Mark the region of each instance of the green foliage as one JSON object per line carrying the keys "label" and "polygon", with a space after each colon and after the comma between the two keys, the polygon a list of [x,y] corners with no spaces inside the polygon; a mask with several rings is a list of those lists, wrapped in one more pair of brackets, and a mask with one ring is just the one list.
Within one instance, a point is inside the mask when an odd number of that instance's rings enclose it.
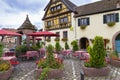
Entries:
{"label": "green foliage", "polygon": [[69,46],[67,42],[65,42],[65,48],[66,50],[69,49]]}
{"label": "green foliage", "polygon": [[41,44],[38,40],[37,42],[36,45],[39,49],[40,48],[42,47],[42,42]]}
{"label": "green foliage", "polygon": [[9,61],[1,60],[0,61],[0,72],[3,71],[7,71],[11,66]]}
{"label": "green foliage", "polygon": [[45,78],[46,76],[47,78],[47,74],[50,70],[49,66],[48,68],[44,68],[42,74],[41,72],[40,79],[38,80],[44,80]]}
{"label": "green foliage", "polygon": [[30,46],[30,49],[28,50],[33,51],[38,51],[40,49],[36,46]]}
{"label": "green foliage", "polygon": [[93,47],[88,46],[90,47],[88,47],[88,52],[90,55],[90,65],[91,67],[100,68],[105,66],[105,60],[106,52],[104,48],[104,41],[102,37],[98,36],[96,36],[94,40]]}
{"label": "green foliage", "polygon": [[118,58],[119,58],[119,55],[117,51],[115,50],[111,53],[114,55]]}
{"label": "green foliage", "polygon": [[73,47],[73,51],[75,51],[79,50],[78,43],[76,40],[73,40],[71,43],[71,44]]}
{"label": "green foliage", "polygon": [[109,22],[106,24],[110,27],[113,27],[115,24],[115,22]]}
{"label": "green foliage", "polygon": [[55,47],[56,51],[58,51],[58,52],[62,50],[60,49],[62,49],[60,44],[58,43],[60,42],[56,42]]}
{"label": "green foliage", "polygon": [[48,67],[54,69],[58,69],[62,67],[62,64],[57,61],[54,56],[53,51],[54,50],[53,46],[49,44],[47,48],[47,50],[46,59],[40,59],[38,63],[38,68],[44,68]]}
{"label": "green foliage", "polygon": [[26,52],[27,50],[28,52],[28,49],[26,45],[19,45],[21,46],[17,46],[15,49],[16,56],[24,55]]}
{"label": "green foliage", "polygon": [[3,46],[1,42],[0,44],[0,58],[2,56],[3,52]]}

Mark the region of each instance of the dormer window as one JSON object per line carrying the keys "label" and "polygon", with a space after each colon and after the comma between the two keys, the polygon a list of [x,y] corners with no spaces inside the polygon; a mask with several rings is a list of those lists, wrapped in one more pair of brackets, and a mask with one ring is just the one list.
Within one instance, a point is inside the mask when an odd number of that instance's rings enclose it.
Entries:
{"label": "dormer window", "polygon": [[62,9],[62,5],[60,4],[58,5],[57,5],[53,7],[52,6],[50,10],[52,11],[50,12],[55,12],[61,10]]}

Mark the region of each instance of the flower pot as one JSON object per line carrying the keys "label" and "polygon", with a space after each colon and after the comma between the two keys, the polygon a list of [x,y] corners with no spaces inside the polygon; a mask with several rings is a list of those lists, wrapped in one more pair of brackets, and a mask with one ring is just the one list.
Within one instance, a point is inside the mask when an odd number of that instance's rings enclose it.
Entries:
{"label": "flower pot", "polygon": [[[47,77],[47,79],[53,79],[62,78],[64,74],[63,73],[63,69],[52,69],[48,72]],[[41,72],[42,74],[43,69],[36,69],[35,73],[36,71],[35,75],[36,73],[35,77],[36,79],[40,78]]]}
{"label": "flower pot", "polygon": [[111,65],[116,67],[120,67],[120,60],[114,59],[116,60],[112,59],[111,58],[110,63]]}
{"label": "flower pot", "polygon": [[87,67],[83,67],[83,69],[85,76],[94,77],[101,76],[105,76],[109,75],[111,69],[110,68],[110,67],[97,68]]}
{"label": "flower pot", "polygon": [[13,68],[12,66],[9,70],[0,72],[0,80],[8,80],[12,74]]}

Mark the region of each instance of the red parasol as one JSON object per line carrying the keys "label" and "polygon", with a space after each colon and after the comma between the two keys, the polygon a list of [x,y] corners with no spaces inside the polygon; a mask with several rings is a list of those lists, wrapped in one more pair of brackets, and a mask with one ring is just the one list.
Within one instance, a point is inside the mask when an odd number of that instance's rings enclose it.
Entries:
{"label": "red parasol", "polygon": [[38,32],[27,34],[30,36],[45,36],[43,37],[50,36],[59,36],[59,35],[52,32],[46,31],[40,31],[42,32]]}
{"label": "red parasol", "polygon": [[0,30],[0,36],[7,36],[5,35],[10,36],[21,36],[21,34],[20,34],[6,30]]}

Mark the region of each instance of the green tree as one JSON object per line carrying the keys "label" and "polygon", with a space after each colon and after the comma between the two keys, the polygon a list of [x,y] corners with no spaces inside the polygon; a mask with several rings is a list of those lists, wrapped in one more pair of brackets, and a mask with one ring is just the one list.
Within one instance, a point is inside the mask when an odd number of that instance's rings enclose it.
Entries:
{"label": "green tree", "polygon": [[3,46],[1,42],[0,44],[0,58],[2,56],[3,52]]}
{"label": "green tree", "polygon": [[91,67],[100,68],[105,66],[105,60],[106,52],[104,46],[104,41],[102,37],[98,36],[97,35],[94,39],[93,47],[88,46],[90,47],[88,47],[88,51],[90,55],[90,65]]}
{"label": "green tree", "polygon": [[73,51],[75,51],[79,50],[78,43],[76,40],[73,40],[71,43],[71,44],[73,47]]}
{"label": "green tree", "polygon": [[62,49],[60,44],[58,43],[60,42],[56,42],[55,47],[56,51],[58,52],[62,51],[60,50]]}
{"label": "green tree", "polygon": [[67,42],[65,42],[65,48],[66,50],[69,49],[69,46]]}

